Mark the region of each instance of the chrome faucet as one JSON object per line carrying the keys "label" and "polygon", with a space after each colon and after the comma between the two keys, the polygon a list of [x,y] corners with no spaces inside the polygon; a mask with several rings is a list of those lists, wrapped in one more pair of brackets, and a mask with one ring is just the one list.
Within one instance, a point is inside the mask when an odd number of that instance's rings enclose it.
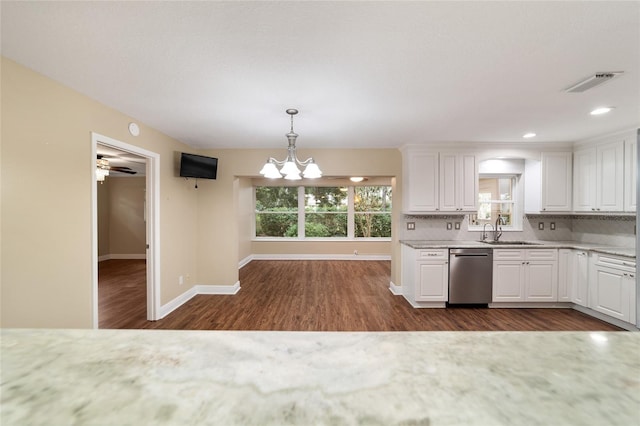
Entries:
{"label": "chrome faucet", "polygon": [[501,226],[504,222],[504,218],[499,215],[498,215],[494,229],[494,241],[496,241],[497,242],[502,234],[502,230]]}
{"label": "chrome faucet", "polygon": [[495,229],[491,223],[485,223],[483,226],[483,232],[481,237],[481,241],[485,241],[486,240],[488,236],[486,232],[486,227],[487,225],[491,226],[494,230],[495,233]]}

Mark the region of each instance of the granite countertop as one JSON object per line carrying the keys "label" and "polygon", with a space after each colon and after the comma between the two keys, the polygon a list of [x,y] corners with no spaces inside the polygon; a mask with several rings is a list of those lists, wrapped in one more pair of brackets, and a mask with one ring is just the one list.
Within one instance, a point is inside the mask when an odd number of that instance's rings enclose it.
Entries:
{"label": "granite countertop", "polygon": [[527,245],[513,244],[507,244],[508,240],[500,240],[505,243],[497,245],[486,243],[479,241],[457,240],[400,240],[401,243],[415,249],[446,248],[492,248],[496,249],[503,248],[567,248],[592,251],[607,254],[636,258],[636,250],[632,247],[625,247],[607,246],[600,244],[579,242],[577,241],[554,241],[532,240]]}
{"label": "granite countertop", "polygon": [[136,425],[141,424],[183,425],[217,424],[224,425],[342,424],[407,425],[637,425],[640,406],[640,333],[538,332],[430,332],[360,333],[95,330],[3,330],[1,335],[2,371],[0,420],[3,425],[46,424]]}

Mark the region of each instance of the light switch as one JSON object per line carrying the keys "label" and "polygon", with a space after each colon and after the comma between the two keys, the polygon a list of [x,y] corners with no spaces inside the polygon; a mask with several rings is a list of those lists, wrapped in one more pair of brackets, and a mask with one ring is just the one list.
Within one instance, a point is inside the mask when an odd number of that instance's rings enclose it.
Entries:
{"label": "light switch", "polygon": [[538,229],[540,230],[544,230],[544,222],[539,222],[538,225]]}
{"label": "light switch", "polygon": [[456,230],[460,230],[461,224],[460,222],[456,222],[455,224],[455,228]]}
{"label": "light switch", "polygon": [[407,230],[415,230],[415,222],[407,222],[406,227],[407,225]]}
{"label": "light switch", "polygon": [[452,223],[450,222],[449,221],[446,225],[446,229],[448,230],[452,230]]}
{"label": "light switch", "polygon": [[556,225],[555,222],[550,222],[550,230],[554,230],[556,229]]}

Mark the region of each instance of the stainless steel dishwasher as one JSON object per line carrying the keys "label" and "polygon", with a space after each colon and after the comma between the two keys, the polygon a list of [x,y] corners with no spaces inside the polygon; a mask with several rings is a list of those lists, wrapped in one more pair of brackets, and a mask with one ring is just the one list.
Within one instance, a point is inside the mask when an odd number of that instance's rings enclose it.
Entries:
{"label": "stainless steel dishwasher", "polygon": [[462,248],[458,249],[450,249],[449,256],[449,304],[487,304],[491,302],[492,298],[492,280],[493,252],[491,248]]}

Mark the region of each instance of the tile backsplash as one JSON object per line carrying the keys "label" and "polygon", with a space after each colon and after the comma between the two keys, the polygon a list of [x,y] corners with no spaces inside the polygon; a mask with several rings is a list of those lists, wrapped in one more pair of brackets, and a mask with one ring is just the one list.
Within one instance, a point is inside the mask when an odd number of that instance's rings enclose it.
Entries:
{"label": "tile backsplash", "polygon": [[[560,216],[538,215],[530,215],[523,218],[523,231],[504,231],[501,240],[537,240],[560,241],[572,240],[598,244],[631,247],[635,247],[635,216],[586,216],[564,215]],[[436,216],[415,216],[405,215],[401,232],[400,239],[411,240],[469,240],[476,241],[481,238],[482,231],[470,231],[468,225],[468,215]],[[415,222],[415,230],[406,230],[406,222]],[[455,229],[457,223],[461,224],[459,230]],[[555,230],[551,230],[552,221],[555,225]],[[539,223],[543,224],[543,230],[539,229]],[[450,222],[452,230],[446,229]]]}

